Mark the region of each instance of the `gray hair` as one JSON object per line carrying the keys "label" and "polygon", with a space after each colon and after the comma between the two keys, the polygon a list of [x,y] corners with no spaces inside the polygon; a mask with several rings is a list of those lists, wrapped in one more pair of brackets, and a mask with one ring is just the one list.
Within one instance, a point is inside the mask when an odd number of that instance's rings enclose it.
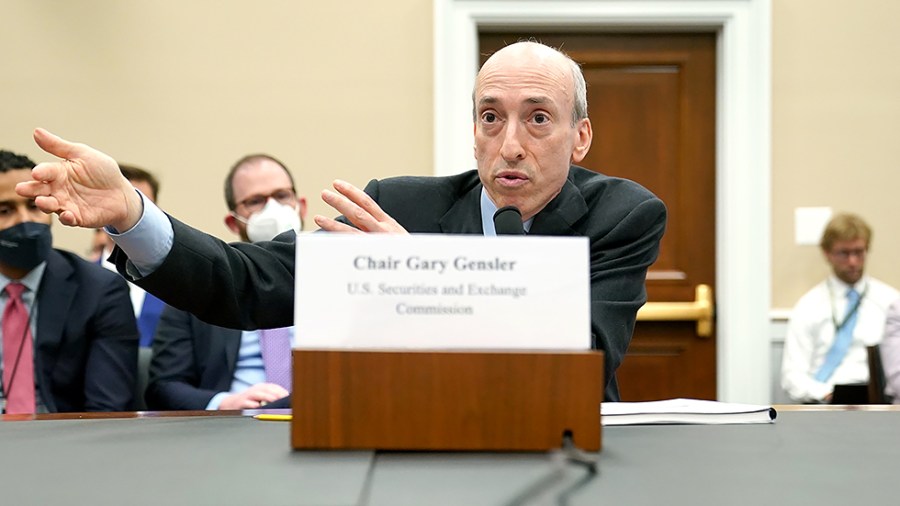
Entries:
{"label": "gray hair", "polygon": [[571,64],[574,84],[574,106],[573,111],[572,126],[576,125],[578,121],[588,118],[588,109],[586,83],[583,73],[579,64],[563,53]]}

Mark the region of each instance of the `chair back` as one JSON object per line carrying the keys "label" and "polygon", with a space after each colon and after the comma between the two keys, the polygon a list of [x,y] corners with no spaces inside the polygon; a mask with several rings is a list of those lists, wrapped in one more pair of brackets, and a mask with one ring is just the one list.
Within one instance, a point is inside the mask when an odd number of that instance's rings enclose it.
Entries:
{"label": "chair back", "polygon": [[135,385],[136,389],[134,399],[135,410],[140,411],[148,410],[144,396],[148,383],[150,362],[152,357],[152,348],[147,346],[139,347],[137,372]]}
{"label": "chair back", "polygon": [[867,346],[869,375],[868,392],[869,404],[888,404],[892,402],[885,393],[886,380],[883,369],[879,345]]}

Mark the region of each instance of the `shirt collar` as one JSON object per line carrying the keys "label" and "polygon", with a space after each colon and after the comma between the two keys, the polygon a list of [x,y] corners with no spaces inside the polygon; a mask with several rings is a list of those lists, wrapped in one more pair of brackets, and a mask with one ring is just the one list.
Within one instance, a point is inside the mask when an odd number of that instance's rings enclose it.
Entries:
{"label": "shirt collar", "polygon": [[863,275],[858,282],[851,286],[838,278],[834,274],[830,274],[827,280],[830,289],[833,293],[838,294],[842,297],[846,296],[846,295],[852,287],[859,295],[865,293],[868,285],[868,277]]}
{"label": "shirt collar", "polygon": [[[484,187],[482,185],[481,194],[481,215],[483,231],[483,236],[497,236],[496,231],[494,226],[493,217],[498,208],[489,197]],[[529,232],[534,218],[533,217],[523,223],[523,227],[526,232]]]}
{"label": "shirt collar", "polygon": [[[15,281],[22,283],[31,292],[36,293],[40,284],[41,280],[46,268],[47,262],[43,261],[20,279]],[[5,287],[13,280],[0,273],[0,290],[5,291]]]}

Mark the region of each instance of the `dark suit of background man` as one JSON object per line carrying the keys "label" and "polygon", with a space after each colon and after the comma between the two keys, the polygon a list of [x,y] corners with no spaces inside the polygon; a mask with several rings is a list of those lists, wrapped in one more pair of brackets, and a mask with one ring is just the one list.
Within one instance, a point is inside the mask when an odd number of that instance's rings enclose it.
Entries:
{"label": "dark suit of background man", "polygon": [[[14,190],[16,183],[29,180],[34,163],[29,158],[0,150],[0,305],[0,332],[2,336],[2,395],[7,413],[109,411],[126,411],[132,407],[137,356],[138,337],[127,285],[120,276],[68,252],[51,249],[50,216],[41,212],[31,200],[20,197]],[[16,299],[13,292],[21,290],[21,299]],[[14,321],[23,315],[20,326]]]}
{"label": "dark suit of background man", "polygon": [[[189,313],[167,306],[163,311],[154,341],[149,383],[146,396],[149,409],[163,410],[252,409],[286,396],[289,392],[280,385],[265,381],[259,332],[236,330],[207,324]],[[288,230],[300,231],[306,211],[306,199],[297,195],[293,178],[281,161],[267,155],[249,155],[236,162],[227,175],[225,183],[225,198],[229,211],[225,218],[225,225],[245,242],[267,241]]]}
{"label": "dark suit of background man", "polygon": [[[474,153],[479,171],[438,178],[395,178],[370,183],[365,192],[339,180],[321,198],[349,219],[334,220],[316,215],[315,224],[328,231],[416,233],[429,232],[492,234],[491,210],[513,204],[521,211],[525,228],[535,235],[588,236],[590,245],[591,344],[605,352],[606,400],[619,399],[615,375],[631,339],[637,310],[646,301],[645,278],[648,267],[655,261],[667,219],[664,203],[636,183],[591,172],[571,165],[584,159],[592,140],[584,80],[579,66],[557,50],[534,42],[519,42],[503,48],[489,58],[477,75],[474,92]],[[40,147],[65,160],[41,165],[33,171],[33,181],[16,188],[23,196],[41,196],[37,201],[43,211],[59,213],[62,223],[87,227],[109,225],[119,248],[114,252],[119,270],[171,304],[219,325],[247,328],[288,326],[293,321],[294,234],[283,234],[270,243],[228,246],[165,216],[128,187],[110,157],[83,144],[73,144],[38,128],[34,138]],[[147,244],[171,244],[171,251],[150,259],[141,248]],[[189,283],[185,278],[186,271],[204,283]]]}

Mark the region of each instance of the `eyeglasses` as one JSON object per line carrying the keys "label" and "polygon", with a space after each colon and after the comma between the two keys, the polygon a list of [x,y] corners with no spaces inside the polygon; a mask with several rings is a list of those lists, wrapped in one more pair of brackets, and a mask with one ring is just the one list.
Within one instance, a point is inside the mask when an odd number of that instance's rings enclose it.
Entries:
{"label": "eyeglasses", "polygon": [[832,251],[830,254],[834,256],[840,260],[848,260],[852,256],[862,259],[866,258],[867,249],[863,248],[856,249],[840,249]]}
{"label": "eyeglasses", "polygon": [[257,194],[246,198],[236,203],[235,208],[243,207],[249,214],[253,214],[262,210],[270,198],[275,200],[281,204],[293,207],[296,205],[296,196],[294,190],[290,188],[281,188],[269,194]]}

